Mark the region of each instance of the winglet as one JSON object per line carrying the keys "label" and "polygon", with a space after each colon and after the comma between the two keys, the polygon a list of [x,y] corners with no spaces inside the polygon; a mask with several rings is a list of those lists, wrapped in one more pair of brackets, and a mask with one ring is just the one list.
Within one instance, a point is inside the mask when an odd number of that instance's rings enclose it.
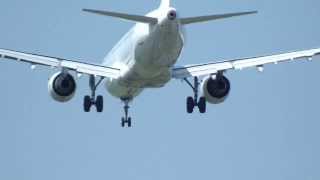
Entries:
{"label": "winglet", "polygon": [[87,12],[96,14],[106,16],[114,17],[126,20],[138,22],[143,23],[155,24],[159,21],[155,18],[145,16],[137,15],[135,15],[122,13],[107,11],[98,10],[88,9],[83,9],[84,12]]}

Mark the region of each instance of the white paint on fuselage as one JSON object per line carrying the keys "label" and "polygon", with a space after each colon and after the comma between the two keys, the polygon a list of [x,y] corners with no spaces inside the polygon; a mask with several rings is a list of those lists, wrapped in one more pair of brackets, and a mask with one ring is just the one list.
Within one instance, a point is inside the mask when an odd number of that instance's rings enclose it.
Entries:
{"label": "white paint on fuselage", "polygon": [[120,69],[121,73],[120,77],[116,79],[106,79],[106,85],[107,89],[111,95],[123,99],[132,99],[141,93],[144,88],[155,88],[162,87],[171,80],[171,69],[179,57],[183,47],[183,37],[180,28],[180,24],[177,19],[173,20],[168,19],[167,14],[171,11],[176,9],[170,8],[158,9],[146,15],[149,16],[158,18],[159,22],[153,25],[141,23],[137,23],[120,41],[111,51],[104,60],[104,65]]}

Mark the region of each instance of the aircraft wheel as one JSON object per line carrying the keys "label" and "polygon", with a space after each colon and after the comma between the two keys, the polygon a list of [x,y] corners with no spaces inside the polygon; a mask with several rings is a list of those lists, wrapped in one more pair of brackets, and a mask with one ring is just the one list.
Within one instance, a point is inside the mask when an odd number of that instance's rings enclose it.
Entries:
{"label": "aircraft wheel", "polygon": [[205,113],[206,111],[206,101],[205,97],[201,97],[199,100],[198,106],[200,113]]}
{"label": "aircraft wheel", "polygon": [[90,96],[85,96],[84,99],[84,104],[83,102],[84,110],[85,112],[89,112],[92,104],[91,101],[91,100]]}
{"label": "aircraft wheel", "polygon": [[102,112],[103,110],[103,96],[97,96],[96,103],[97,112]]}
{"label": "aircraft wheel", "polygon": [[195,106],[194,99],[192,97],[188,97],[187,100],[187,111],[189,114],[193,113],[194,108]]}
{"label": "aircraft wheel", "polygon": [[126,123],[125,122],[125,118],[122,118],[121,121],[121,125],[124,129]]}
{"label": "aircraft wheel", "polygon": [[127,122],[128,126],[128,127],[132,127],[132,122],[131,117],[129,117]]}

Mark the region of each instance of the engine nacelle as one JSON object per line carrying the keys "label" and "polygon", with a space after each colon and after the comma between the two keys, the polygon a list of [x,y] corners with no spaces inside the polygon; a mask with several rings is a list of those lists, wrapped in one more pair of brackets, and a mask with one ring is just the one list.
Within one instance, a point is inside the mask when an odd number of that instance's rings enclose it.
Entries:
{"label": "engine nacelle", "polygon": [[201,85],[202,92],[208,102],[214,104],[218,104],[224,102],[227,98],[229,94],[231,87],[230,82],[225,76],[221,75],[219,76],[214,77],[216,78],[209,76],[211,77],[206,77],[203,81]]}
{"label": "engine nacelle", "polygon": [[71,75],[72,74],[59,72],[55,74],[49,79],[48,86],[49,93],[53,99],[59,102],[66,102],[70,100],[74,97],[76,90],[76,83],[74,77]]}

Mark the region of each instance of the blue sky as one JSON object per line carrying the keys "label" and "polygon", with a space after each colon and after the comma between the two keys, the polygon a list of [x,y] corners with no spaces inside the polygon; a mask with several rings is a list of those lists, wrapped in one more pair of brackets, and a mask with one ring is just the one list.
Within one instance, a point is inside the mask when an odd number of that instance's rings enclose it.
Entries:
{"label": "blue sky", "polygon": [[[60,104],[50,99],[47,90],[47,80],[55,71],[44,68],[31,71],[28,65],[5,61],[0,61],[0,179],[24,180],[57,179],[126,179],[139,180],[160,179],[173,180],[180,179],[267,180],[271,179],[278,180],[315,180],[320,178],[319,110],[320,88],[319,76],[320,58],[312,62],[298,62],[268,66],[262,75],[254,70],[227,73],[227,77],[232,81],[232,91],[229,98],[224,104],[208,106],[208,113],[204,115],[197,114],[189,115],[185,113],[185,98],[192,93],[186,84],[178,81],[171,81],[165,88],[145,90],[134,102],[131,112],[134,122],[134,129],[120,129],[120,118],[122,114],[122,103],[107,94],[103,88],[99,88],[99,93],[105,95],[105,112],[101,114],[82,112],[82,97],[90,92],[86,76],[79,80],[77,95],[72,101],[66,104]],[[270,54],[288,51],[320,47],[320,26],[318,22],[320,2],[315,0],[297,0],[263,1],[249,0],[227,1],[190,1],[174,0],[173,3],[182,16],[188,16],[252,10],[259,10],[258,15],[237,18],[196,25],[187,26],[188,42],[178,64],[191,64],[217,60]],[[81,8],[92,8],[144,14],[158,6],[159,1],[139,0],[133,2],[110,0],[106,1],[72,0],[67,1],[13,0],[2,0],[0,13],[1,33],[0,47],[73,59],[80,59],[93,63],[100,63],[109,50],[133,24],[115,19],[81,13]]]}

